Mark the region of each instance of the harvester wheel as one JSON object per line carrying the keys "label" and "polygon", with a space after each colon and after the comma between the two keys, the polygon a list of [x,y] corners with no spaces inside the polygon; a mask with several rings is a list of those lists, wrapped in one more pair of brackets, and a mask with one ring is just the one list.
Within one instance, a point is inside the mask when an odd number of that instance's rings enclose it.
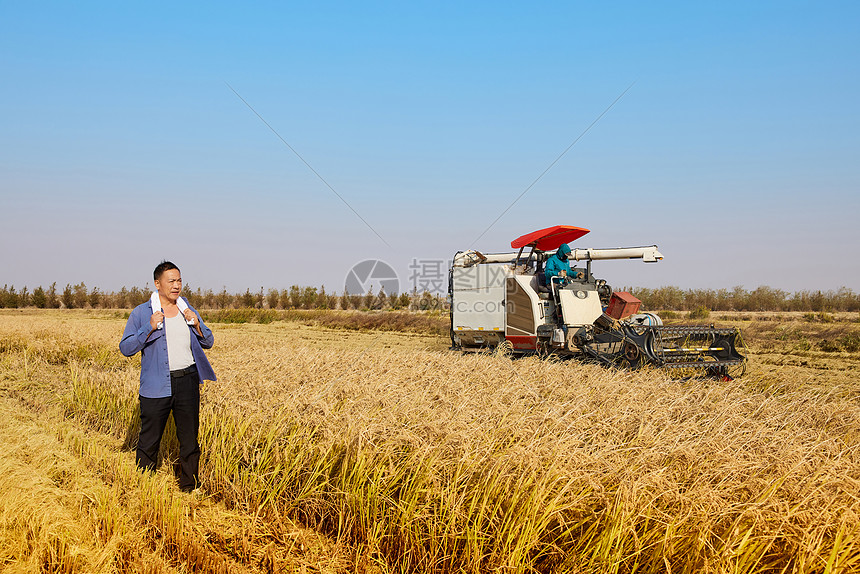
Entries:
{"label": "harvester wheel", "polygon": [[637,368],[640,360],[641,354],[640,348],[636,344],[631,341],[626,341],[624,345],[624,351],[623,349],[624,357],[628,363],[631,368]]}

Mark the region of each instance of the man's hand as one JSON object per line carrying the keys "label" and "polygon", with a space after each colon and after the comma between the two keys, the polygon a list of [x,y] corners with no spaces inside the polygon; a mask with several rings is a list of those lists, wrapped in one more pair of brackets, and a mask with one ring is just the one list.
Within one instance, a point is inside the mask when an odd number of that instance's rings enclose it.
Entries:
{"label": "man's hand", "polygon": [[190,326],[194,327],[198,334],[203,337],[202,331],[200,325],[198,318],[194,311],[190,309],[186,309],[184,312],[184,316],[186,321]]}
{"label": "man's hand", "polygon": [[160,311],[152,314],[150,321],[151,326],[153,331],[158,329],[158,323],[163,323],[164,319],[164,314]]}
{"label": "man's hand", "polygon": [[563,269],[559,271],[559,276],[563,279],[567,277],[567,271]]}

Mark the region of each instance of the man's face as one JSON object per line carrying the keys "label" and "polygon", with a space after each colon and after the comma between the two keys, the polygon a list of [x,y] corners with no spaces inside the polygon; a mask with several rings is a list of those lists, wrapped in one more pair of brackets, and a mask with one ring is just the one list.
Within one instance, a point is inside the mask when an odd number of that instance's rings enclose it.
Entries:
{"label": "man's face", "polygon": [[155,285],[160,295],[173,303],[175,303],[179,296],[182,288],[182,281],[180,271],[176,269],[171,269],[162,273],[159,279],[155,281]]}

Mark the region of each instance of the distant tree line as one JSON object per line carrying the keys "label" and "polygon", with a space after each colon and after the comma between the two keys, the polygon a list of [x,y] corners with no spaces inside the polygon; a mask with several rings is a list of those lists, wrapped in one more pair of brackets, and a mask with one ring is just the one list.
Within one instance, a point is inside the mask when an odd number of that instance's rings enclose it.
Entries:
{"label": "distant tree line", "polygon": [[630,292],[643,302],[644,307],[652,311],[666,310],[689,311],[703,308],[715,311],[767,311],[844,312],[860,310],[860,295],[847,288],[843,287],[835,291],[805,290],[792,293],[766,286],[762,286],[750,291],[740,287],[729,289],[684,289],[668,286],[657,288],[628,287],[623,289]]}
{"label": "distant tree line", "polygon": [[[192,306],[202,309],[224,309],[247,308],[281,309],[423,310],[444,308],[445,298],[427,293],[415,293],[387,294],[381,289],[377,292],[357,295],[329,293],[324,288],[292,286],[284,290],[271,289],[252,292],[248,289],[243,293],[229,293],[226,289],[216,292],[210,289],[192,289],[186,284],[183,289],[182,294]],[[97,288],[90,289],[83,283],[73,285],[67,284],[60,292],[54,282],[47,289],[40,286],[31,291],[26,286],[18,290],[13,286],[5,285],[0,290],[0,308],[84,308],[129,309],[147,301],[153,290],[148,287],[123,288],[117,292],[102,291]]]}
{"label": "distant tree line", "polygon": [[[644,308],[652,311],[667,310],[688,311],[702,308],[717,311],[790,311],[819,312],[860,311],[860,295],[845,287],[832,291],[798,291],[793,293],[765,286],[749,291],[740,286],[729,289],[684,289],[669,286],[657,288],[623,287],[642,301]],[[182,293],[194,307],[204,309],[256,308],[269,309],[427,310],[447,308],[446,297],[437,295],[413,293],[387,294],[382,291],[359,295],[330,293],[324,288],[293,286],[283,290],[273,289],[251,292],[249,288],[243,293],[229,293],[226,289],[216,292],[210,289],[192,289],[186,285]],[[31,291],[26,286],[18,290],[13,286],[4,285],[0,291],[0,308],[93,308],[130,309],[146,301],[151,293],[150,287],[124,287],[118,292],[101,291],[97,287],[90,289],[83,283],[68,285],[59,291],[55,282],[47,288],[37,287]]]}

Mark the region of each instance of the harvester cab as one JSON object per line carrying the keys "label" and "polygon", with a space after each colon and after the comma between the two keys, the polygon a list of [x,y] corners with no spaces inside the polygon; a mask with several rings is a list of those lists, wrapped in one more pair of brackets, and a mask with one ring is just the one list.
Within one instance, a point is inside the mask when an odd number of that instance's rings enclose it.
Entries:
{"label": "harvester cab", "polygon": [[656,246],[602,249],[573,249],[568,255],[571,273],[546,277],[545,265],[553,251],[584,236],[590,230],[571,226],[555,226],[523,235],[510,243],[515,252],[488,254],[473,250],[457,253],[454,257],[449,279],[452,348],[467,351],[505,346],[514,354],[539,353],[590,359],[610,366],[634,368],[648,363],[680,373],[704,371],[708,375],[733,378],[743,373],[747,359],[740,353],[743,343],[738,329],[698,325],[664,326],[658,314],[640,311],[641,302],[628,292],[617,292],[592,274],[592,261],[616,259],[641,259],[646,262],[656,262],[664,258]]}

